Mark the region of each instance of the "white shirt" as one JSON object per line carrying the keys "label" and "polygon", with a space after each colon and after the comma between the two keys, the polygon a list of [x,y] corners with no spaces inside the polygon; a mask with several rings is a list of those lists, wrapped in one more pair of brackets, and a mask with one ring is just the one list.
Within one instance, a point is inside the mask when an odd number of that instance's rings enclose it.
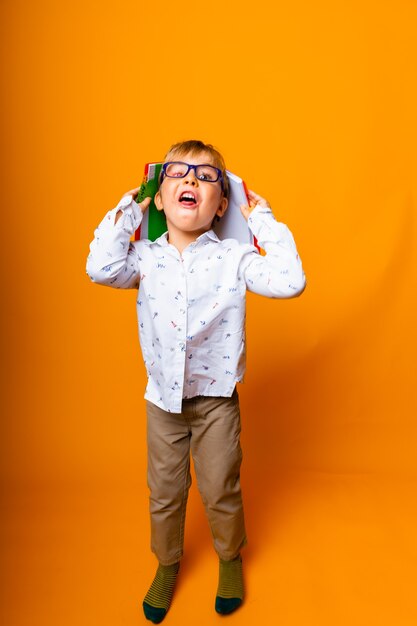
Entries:
{"label": "white shirt", "polygon": [[[245,299],[247,290],[272,298],[289,298],[299,295],[305,288],[305,277],[292,234],[285,224],[277,222],[270,208],[256,207],[249,216],[248,225],[267,255],[262,256],[254,246],[231,239],[220,240],[212,230],[201,235],[180,253],[167,239],[167,232],[153,242],[149,240],[129,241],[141,222],[142,212],[131,196],[125,196],[113,210],[109,211],[95,231],[87,261],[87,273],[93,282],[117,288],[138,288],[137,307],[139,338],[148,377],[145,398],[167,411],[181,413],[182,399],[197,396],[232,396],[236,382],[243,380],[245,368]],[[114,221],[118,209],[124,212],[115,225]]]}

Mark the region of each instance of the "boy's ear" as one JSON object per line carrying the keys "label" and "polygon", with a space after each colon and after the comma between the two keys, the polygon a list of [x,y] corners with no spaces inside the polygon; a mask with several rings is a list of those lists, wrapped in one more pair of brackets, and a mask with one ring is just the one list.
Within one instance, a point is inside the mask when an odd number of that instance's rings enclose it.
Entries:
{"label": "boy's ear", "polygon": [[225,197],[223,197],[220,204],[219,208],[216,212],[216,215],[220,217],[222,217],[226,211],[226,210],[228,206],[228,199]]}
{"label": "boy's ear", "polygon": [[159,211],[163,210],[163,204],[161,195],[159,190],[158,190],[154,197],[154,202],[156,207]]}

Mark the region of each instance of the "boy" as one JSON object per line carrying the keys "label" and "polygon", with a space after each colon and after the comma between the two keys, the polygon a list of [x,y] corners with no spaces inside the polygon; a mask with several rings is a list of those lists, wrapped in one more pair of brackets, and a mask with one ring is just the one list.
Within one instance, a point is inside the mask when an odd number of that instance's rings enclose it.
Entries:
{"label": "boy", "polygon": [[305,287],[305,277],[292,235],[285,225],[276,221],[266,200],[250,190],[250,205],[241,205],[241,211],[266,254],[262,257],[254,246],[231,239],[220,241],[211,228],[214,218],[223,216],[228,206],[228,182],[223,158],[213,146],[199,141],[187,141],[173,145],[165,158],[155,202],[157,209],[165,211],[168,231],[154,242],[147,240],[129,241],[150,202],[150,197],[137,205],[133,200],[139,188],[127,192],[115,208],[106,215],[95,232],[87,262],[87,273],[94,282],[118,288],[139,288],[137,303],[140,342],[148,377],[146,392],[148,460],[148,484],[150,491],[151,547],[159,562],[156,575],[143,603],[144,615],[155,624],[163,620],[169,607],[183,549],[184,524],[190,477],[190,449],[193,457],[198,484],[210,524],[215,549],[219,557],[219,579],[214,609],[221,614],[231,614],[243,601],[243,588],[241,550],[246,540],[240,484],[241,449],[239,401],[235,383],[242,381],[245,367],[245,289],[271,298],[289,298],[301,294]]}

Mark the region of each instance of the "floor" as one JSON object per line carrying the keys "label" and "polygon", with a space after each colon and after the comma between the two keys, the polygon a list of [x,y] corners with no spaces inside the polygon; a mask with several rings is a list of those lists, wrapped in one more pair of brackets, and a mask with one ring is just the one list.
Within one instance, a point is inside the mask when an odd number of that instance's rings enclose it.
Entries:
{"label": "floor", "polygon": [[[251,493],[256,487],[248,484],[244,493],[249,543],[243,552],[246,593],[244,605],[233,615],[221,618],[214,611],[214,599],[217,583],[217,561],[197,489],[193,484],[187,515],[185,552],[173,601],[164,624],[203,625],[223,622],[245,624],[271,623],[283,626],[415,626],[417,622],[416,584],[417,556],[416,482],[412,478],[375,475],[332,475],[314,472],[287,472],[275,487],[276,506],[258,510],[251,509]],[[1,593],[1,625],[6,626],[131,626],[146,623],[140,603],[153,577],[156,561],[149,548],[146,484],[138,483],[121,486],[116,484],[65,485],[52,483],[46,486],[9,486],[3,492],[2,504]]]}

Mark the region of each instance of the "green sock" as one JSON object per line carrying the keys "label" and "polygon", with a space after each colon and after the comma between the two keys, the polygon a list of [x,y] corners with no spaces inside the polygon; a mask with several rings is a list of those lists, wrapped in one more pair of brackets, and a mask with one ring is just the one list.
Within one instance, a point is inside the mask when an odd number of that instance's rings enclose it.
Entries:
{"label": "green sock", "polygon": [[147,594],[143,602],[143,609],[146,618],[156,624],[163,620],[168,610],[170,604],[177,575],[180,563],[179,562],[166,566],[159,564],[155,577]]}
{"label": "green sock", "polygon": [[215,610],[221,614],[227,614],[232,612],[238,608],[241,604],[243,599],[243,585],[242,562],[240,555],[231,561],[225,561],[219,558],[219,581],[215,604]]}

